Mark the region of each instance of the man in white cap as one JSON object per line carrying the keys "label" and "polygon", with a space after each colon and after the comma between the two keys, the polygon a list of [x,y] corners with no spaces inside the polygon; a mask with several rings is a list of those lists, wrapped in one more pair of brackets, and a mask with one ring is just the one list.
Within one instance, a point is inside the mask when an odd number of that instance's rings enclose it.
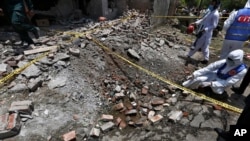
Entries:
{"label": "man in white cap", "polygon": [[204,60],[201,61],[202,64],[207,64],[209,60],[209,45],[210,45],[213,32],[213,30],[217,27],[219,20],[219,14],[218,9],[220,5],[220,0],[211,0],[211,3],[209,7],[210,10],[208,14],[207,14],[201,19],[190,25],[196,25],[199,29],[199,31],[196,36],[197,36],[197,38],[194,42],[191,48],[191,49],[187,55],[188,60],[189,62],[190,57],[194,55],[200,48],[204,56]]}
{"label": "man in white cap", "polygon": [[211,88],[212,90],[212,94],[211,96],[215,98],[222,99],[220,100],[227,98],[227,93],[226,95],[225,89],[230,86],[231,86],[242,79],[246,73],[247,69],[245,64],[243,62],[243,57],[244,53],[243,50],[238,49],[233,51],[228,55],[226,59],[223,59],[210,64],[206,67],[199,70],[193,72],[193,74],[187,77],[188,80],[184,82],[183,83],[182,85],[191,89],[205,88]]}
{"label": "man in white cap", "polygon": [[237,49],[243,49],[241,48],[245,45],[242,44],[246,41],[249,40],[250,32],[250,0],[248,0],[246,4],[245,3],[245,7],[236,11],[231,12],[231,13],[228,19],[224,22],[223,31],[225,31],[226,32],[224,42],[223,40],[223,44],[220,55],[220,59],[222,59],[226,58],[229,53],[230,52]]}

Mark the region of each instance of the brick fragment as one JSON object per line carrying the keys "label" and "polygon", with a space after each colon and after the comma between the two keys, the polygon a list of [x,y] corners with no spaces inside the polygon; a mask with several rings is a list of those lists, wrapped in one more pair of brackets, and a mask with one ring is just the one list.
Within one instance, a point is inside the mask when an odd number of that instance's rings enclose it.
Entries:
{"label": "brick fragment", "polygon": [[112,121],[114,119],[113,115],[108,115],[104,114],[102,115],[100,120],[105,121]]}
{"label": "brick fragment", "polygon": [[124,108],[124,104],[122,102],[117,104],[112,108],[115,110],[122,110]]}
{"label": "brick fragment", "polygon": [[76,139],[76,133],[74,129],[73,131],[71,131],[67,133],[66,132],[63,136],[63,140],[66,141],[71,141],[75,139]]}
{"label": "brick fragment", "polygon": [[159,115],[155,115],[157,116],[154,116],[148,119],[151,121],[151,122],[155,124],[156,123],[162,120],[163,118],[163,116]]}

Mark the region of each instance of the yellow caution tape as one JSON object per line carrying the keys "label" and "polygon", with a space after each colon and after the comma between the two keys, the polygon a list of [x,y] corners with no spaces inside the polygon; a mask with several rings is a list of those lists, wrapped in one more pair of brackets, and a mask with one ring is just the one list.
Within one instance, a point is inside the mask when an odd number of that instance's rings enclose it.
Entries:
{"label": "yellow caution tape", "polygon": [[[197,19],[202,17],[192,16],[153,16],[155,15],[151,16],[151,17],[158,18],[177,18],[190,19]],[[226,19],[229,17],[218,17],[221,19]]]}
{"label": "yellow caution tape", "polygon": [[47,55],[49,52],[47,52],[39,56],[30,62],[24,65],[24,66],[13,71],[6,76],[1,79],[0,80],[0,85],[4,84],[5,82],[9,80],[14,76],[17,74],[19,74],[25,69],[31,65],[38,61]]}
{"label": "yellow caution tape", "polygon": [[102,48],[110,52],[110,54],[112,54],[126,62],[131,65],[140,70],[141,70],[151,76],[158,79],[159,80],[163,81],[163,82],[176,87],[177,88],[179,88],[181,90],[186,91],[193,95],[201,98],[208,101],[221,106],[225,108],[235,112],[240,113],[242,112],[242,109],[238,108],[234,106],[228,105],[230,104],[224,103],[222,102],[212,98],[200,93],[198,93],[184,87],[174,83],[164,78],[157,74],[142,67],[121,56],[118,54],[113,52],[107,47],[103,44],[97,40],[93,38],[92,37],[92,41]]}
{"label": "yellow caution tape", "polygon": [[[12,78],[17,74],[21,73],[22,71],[28,67],[41,59],[46,56],[49,52],[47,52],[36,58],[22,67],[15,70],[6,76],[4,78],[0,79],[0,85],[4,84],[4,83]],[[105,26],[94,29],[89,30],[83,33],[70,32],[66,32],[66,34],[73,34],[79,37],[80,36],[86,35],[90,33],[94,32],[101,29],[111,27],[117,23],[114,23],[106,26]],[[134,15],[132,14],[120,20],[121,22],[118,23],[124,22],[124,21],[129,19],[133,17]]]}

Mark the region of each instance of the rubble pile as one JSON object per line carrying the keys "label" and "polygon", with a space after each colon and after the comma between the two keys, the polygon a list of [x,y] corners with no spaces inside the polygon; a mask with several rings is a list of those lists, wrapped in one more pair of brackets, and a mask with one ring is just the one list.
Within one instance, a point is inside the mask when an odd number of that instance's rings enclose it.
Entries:
{"label": "rubble pile", "polygon": [[[56,140],[61,139],[66,141],[75,139],[79,140],[100,138],[107,139],[106,134],[118,130],[123,131],[131,128],[135,130],[139,128],[148,131],[156,129],[163,129],[163,133],[177,134],[174,130],[185,128],[186,130],[173,137],[162,134],[157,136],[158,139],[183,140],[193,141],[194,137],[193,133],[201,129],[204,135],[215,127],[223,128],[228,126],[223,117],[228,116],[228,112],[221,109],[217,106],[195,97],[184,91],[178,89],[173,86],[160,82],[142,72],[139,73],[129,65],[115,58],[110,57],[111,52],[121,55],[132,60],[142,66],[147,66],[151,70],[164,76],[168,75],[171,80],[182,81],[185,75],[189,74],[191,70],[185,70],[182,63],[178,63],[181,59],[177,56],[183,54],[188,48],[189,42],[181,37],[178,29],[151,31],[150,19],[149,15],[142,14],[132,10],[124,14],[124,16],[112,21],[101,21],[96,23],[92,21],[82,23],[74,22],[82,27],[72,29],[73,22],[66,26],[70,30],[63,32],[58,32],[51,30],[44,33],[45,35],[36,40],[40,45],[27,48],[22,48],[16,40],[8,40],[0,43],[1,58],[0,71],[0,77],[3,78],[17,68],[21,68],[26,64],[40,56],[44,51],[51,51],[48,55],[37,61],[31,65],[15,77],[10,83],[6,83],[2,88],[0,94],[4,99],[0,101],[0,105],[8,104],[3,102],[10,97],[20,94],[27,98],[40,99],[43,92],[46,96],[44,105],[40,104],[41,101],[37,100],[40,109],[35,109],[35,117],[33,117],[31,111],[28,115],[21,115],[19,110],[12,110],[0,118],[5,120],[13,114],[17,114],[21,117],[21,121],[29,123],[28,119],[42,119],[42,123],[47,120],[51,120],[53,124],[61,123],[56,131],[54,124],[50,129],[51,132],[46,134],[41,135],[43,139],[52,140]],[[97,106],[103,109],[98,115],[99,119],[92,121],[91,109],[88,109],[87,105],[93,109]],[[93,38],[97,39],[112,52],[106,51],[90,40]],[[149,139],[142,135],[135,135],[138,140]],[[0,125],[0,134],[7,129],[0,124]],[[42,91],[45,87],[54,92],[50,94],[46,91]],[[16,55],[16,50],[22,50],[24,54]],[[75,72],[74,81],[70,74],[67,78],[67,74]],[[93,87],[92,91],[83,91],[89,87]],[[60,134],[60,137],[54,137],[50,134]],[[38,125],[46,130],[44,124]],[[100,100],[95,104],[93,99]],[[51,109],[53,104],[59,104]],[[26,126],[26,130],[30,127],[32,126]],[[67,123],[74,123],[74,126]],[[176,74],[181,70],[181,74]],[[0,108],[0,112],[5,111]],[[63,119],[64,123],[59,121]],[[15,119],[19,122],[18,118]],[[84,111],[82,115],[80,113]]]}

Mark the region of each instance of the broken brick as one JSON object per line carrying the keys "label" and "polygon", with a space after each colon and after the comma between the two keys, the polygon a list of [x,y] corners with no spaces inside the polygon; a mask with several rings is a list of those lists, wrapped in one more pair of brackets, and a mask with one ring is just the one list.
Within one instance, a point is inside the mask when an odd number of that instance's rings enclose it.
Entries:
{"label": "broken brick", "polygon": [[125,121],[123,120],[122,120],[119,125],[119,128],[122,129],[126,128],[127,125]]}
{"label": "broken brick", "polygon": [[107,115],[103,114],[101,117],[101,120],[104,121],[112,121],[114,119],[113,115]]}
{"label": "broken brick", "polygon": [[115,124],[117,126],[118,126],[122,120],[119,116],[117,119],[116,117]]}
{"label": "broken brick", "polygon": [[148,87],[146,86],[145,85],[142,89],[141,93],[145,95],[148,94]]}
{"label": "broken brick", "polygon": [[122,110],[124,108],[124,104],[122,103],[118,103],[120,104],[117,104],[113,107],[115,111],[116,110]]}
{"label": "broken brick", "polygon": [[13,101],[9,109],[9,112],[14,112],[19,111],[17,112],[23,113],[32,114],[30,113],[34,110],[33,103],[30,101],[15,101],[14,103]]}
{"label": "broken brick", "polygon": [[157,116],[154,116],[148,119],[151,121],[151,122],[155,124],[156,123],[162,120],[163,118],[163,116],[159,115],[155,115]]}
{"label": "broken brick", "polygon": [[124,114],[127,115],[136,115],[137,114],[137,110],[136,109],[132,109],[128,111]]}
{"label": "broken brick", "polygon": [[10,113],[12,114],[7,114],[0,116],[0,140],[6,138],[11,137],[18,134],[21,128],[20,117],[18,113]]}
{"label": "broken brick", "polygon": [[158,98],[154,98],[154,100],[153,98],[151,102],[152,106],[154,106],[160,105],[164,104],[164,99]]}
{"label": "broken brick", "polygon": [[222,108],[222,107],[216,104],[214,104],[213,107],[215,110],[220,110],[221,112]]}
{"label": "broken brick", "polygon": [[66,141],[71,141],[75,139],[76,139],[76,133],[74,129],[73,131],[71,131],[63,135],[63,140]]}

